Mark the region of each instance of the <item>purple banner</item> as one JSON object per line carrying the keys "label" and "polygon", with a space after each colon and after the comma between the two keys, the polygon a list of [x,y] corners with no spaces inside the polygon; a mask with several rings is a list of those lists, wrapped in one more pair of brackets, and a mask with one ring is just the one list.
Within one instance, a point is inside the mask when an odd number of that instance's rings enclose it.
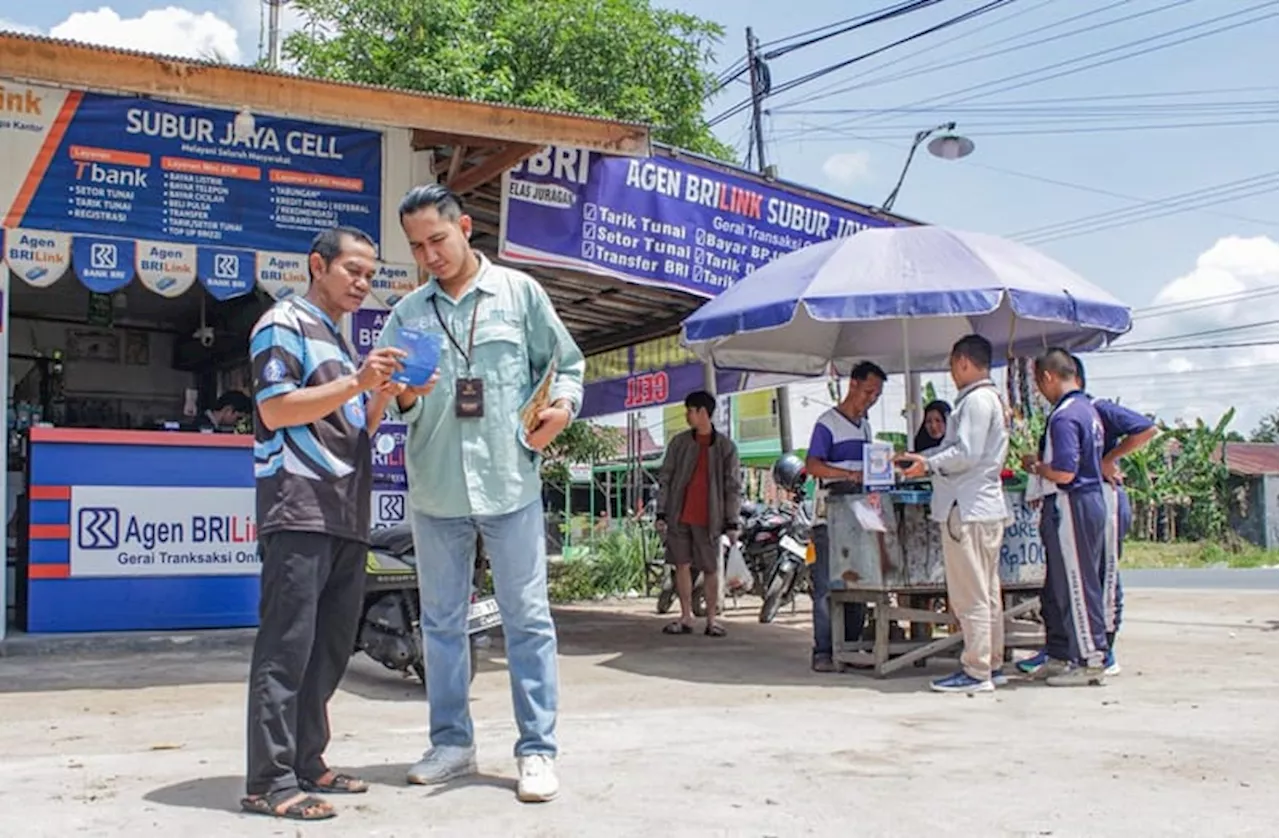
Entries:
{"label": "purple banner", "polygon": [[[691,392],[704,389],[704,367],[679,342],[678,335],[588,357],[584,383],[584,402],[580,417],[587,418],[658,406],[681,401]],[[717,371],[717,393],[737,392],[747,386],[747,374],[729,371]]]}
{"label": "purple banner", "polygon": [[507,261],[565,267],[636,283],[675,289],[711,298],[756,268],[801,247],[890,222],[688,161],[663,158],[633,159],[606,156],[575,149],[549,148],[504,175],[500,256]]}
{"label": "purple banner", "polygon": [[362,361],[367,354],[374,348],[387,318],[390,314],[390,310],[362,309],[355,311],[351,318],[351,341],[358,358]]}
{"label": "purple banner", "polygon": [[407,425],[383,421],[371,441],[373,452],[373,491],[401,490],[407,490],[407,479],[405,471],[405,447],[407,435]]}

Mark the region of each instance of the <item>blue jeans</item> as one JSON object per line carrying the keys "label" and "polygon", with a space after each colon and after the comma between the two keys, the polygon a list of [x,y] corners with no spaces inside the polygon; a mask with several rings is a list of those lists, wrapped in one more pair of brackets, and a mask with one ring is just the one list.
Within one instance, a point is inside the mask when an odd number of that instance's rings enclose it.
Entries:
{"label": "blue jeans", "polygon": [[459,518],[436,518],[413,511],[411,519],[419,578],[431,745],[469,747],[475,742],[469,709],[470,647],[466,626],[475,559],[477,533],[482,537],[492,571],[496,599],[502,618],[515,718],[520,736],[515,748],[515,756],[556,755],[555,731],[558,706],[557,638],[548,599],[544,519],[540,500],[508,515]]}
{"label": "blue jeans", "polygon": [[[830,589],[829,535],[826,524],[813,527],[811,535],[815,549],[815,561],[810,570],[811,582],[813,593],[813,612],[812,616],[814,640],[813,657],[830,657],[833,653],[833,633],[829,595]],[[863,603],[846,603],[844,607],[845,627],[845,642],[852,642],[861,639],[866,617],[866,609]]]}

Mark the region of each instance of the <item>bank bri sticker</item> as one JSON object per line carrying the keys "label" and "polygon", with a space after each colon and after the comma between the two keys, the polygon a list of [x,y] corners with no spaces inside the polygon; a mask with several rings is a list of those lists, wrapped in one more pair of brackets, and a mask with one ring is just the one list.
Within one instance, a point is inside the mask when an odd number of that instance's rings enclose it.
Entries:
{"label": "bank bri sticker", "polygon": [[766,186],[706,165],[659,157],[638,159],[605,156],[577,149],[549,148],[509,172],[503,179],[501,258],[519,263],[567,267],[643,284],[672,288],[705,297],[713,297],[756,268],[801,247],[890,222],[778,188]]}

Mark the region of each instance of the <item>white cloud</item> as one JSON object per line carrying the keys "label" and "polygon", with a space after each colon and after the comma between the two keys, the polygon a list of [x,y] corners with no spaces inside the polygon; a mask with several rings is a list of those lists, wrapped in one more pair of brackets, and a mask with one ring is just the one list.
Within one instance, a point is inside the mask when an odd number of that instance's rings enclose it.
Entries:
{"label": "white cloud", "polygon": [[0,31],[12,32],[22,34],[41,34],[38,28],[15,22],[4,18],[0,18]]}
{"label": "white cloud", "polygon": [[848,186],[868,178],[870,173],[870,154],[865,151],[835,153],[824,161],[822,169],[824,174],[830,179],[844,186]]}
{"label": "white cloud", "polygon": [[148,10],[137,17],[123,18],[110,7],[104,6],[95,11],[77,12],[52,28],[49,34],[53,37],[107,46],[182,57],[212,59],[216,57],[232,62],[240,62],[242,55],[236,28],[217,15],[207,12],[199,14],[174,6]]}
{"label": "white cloud", "polygon": [[[1091,390],[1095,396],[1118,397],[1137,409],[1158,414],[1165,421],[1217,420],[1229,407],[1237,407],[1236,430],[1249,431],[1261,416],[1277,409],[1280,398],[1280,344],[1275,323],[1280,302],[1280,244],[1267,237],[1244,238],[1224,237],[1199,256],[1192,271],[1171,281],[1157,293],[1147,311],[1136,310],[1134,330],[1116,343],[1115,349],[1131,345],[1136,349],[1211,344],[1263,343],[1257,346],[1202,350],[1172,350],[1094,355],[1086,358]],[[1252,328],[1240,328],[1258,323],[1268,324]]]}

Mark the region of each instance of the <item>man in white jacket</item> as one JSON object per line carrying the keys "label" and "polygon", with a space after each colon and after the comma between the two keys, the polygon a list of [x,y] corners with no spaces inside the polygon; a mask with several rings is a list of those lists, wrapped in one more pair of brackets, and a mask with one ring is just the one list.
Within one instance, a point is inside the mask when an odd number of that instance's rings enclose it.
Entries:
{"label": "man in white jacket", "polygon": [[932,476],[932,517],[941,527],[948,596],[952,610],[960,623],[964,639],[960,671],[930,684],[935,691],[967,693],[988,692],[1004,680],[1001,670],[1004,648],[1004,633],[999,566],[1004,530],[1010,517],[1000,478],[1009,445],[1003,404],[990,376],[993,349],[987,339],[971,334],[955,343],[950,358],[951,375],[959,391],[942,444],[925,455],[904,455],[913,462],[906,472],[906,477]]}

